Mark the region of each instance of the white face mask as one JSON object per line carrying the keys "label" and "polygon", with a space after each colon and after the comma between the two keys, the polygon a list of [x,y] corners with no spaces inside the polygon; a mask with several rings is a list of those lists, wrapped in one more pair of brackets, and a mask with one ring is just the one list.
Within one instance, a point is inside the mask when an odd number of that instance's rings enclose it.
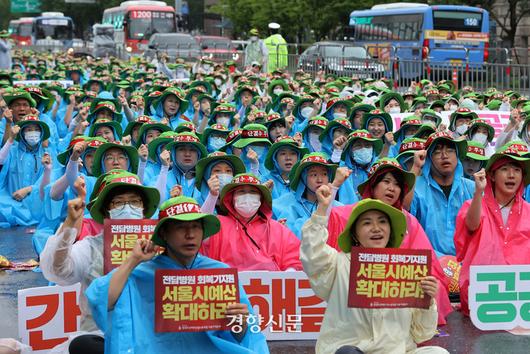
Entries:
{"label": "white face mask", "polygon": [[476,133],[472,136],[472,140],[476,141],[485,146],[487,144],[487,140],[488,136],[486,134],[482,133]]}
{"label": "white face mask", "polygon": [[400,107],[392,107],[390,108],[388,113],[393,114],[401,113],[401,111]]}
{"label": "white face mask", "polygon": [[243,194],[235,197],[234,207],[239,214],[245,218],[249,218],[255,215],[261,205],[261,196],[258,194]]}
{"label": "white face mask", "polygon": [[127,204],[122,208],[118,208],[112,209],[109,211],[110,219],[143,219],[143,208],[133,206],[129,204]]}
{"label": "white face mask", "polygon": [[322,144],[320,140],[319,139],[320,134],[319,133],[315,133],[311,132],[313,133],[309,133],[309,141],[311,145],[315,152],[320,152],[322,148]]}
{"label": "white face mask", "polygon": [[458,105],[450,105],[449,108],[450,111],[456,111],[458,107]]}
{"label": "white face mask", "polygon": [[334,119],[341,118],[346,118],[346,113],[340,112],[334,112],[333,115]]}
{"label": "white face mask", "polygon": [[223,83],[221,79],[214,79],[214,82],[217,87],[220,87],[222,84]]}
{"label": "white face mask", "polygon": [[209,140],[209,147],[211,147],[213,151],[217,151],[218,150],[226,144],[226,140],[224,138],[220,137],[210,137]]}
{"label": "white face mask", "polygon": [[250,39],[250,41],[254,42],[258,40],[258,37],[256,36],[251,36]]}
{"label": "white face mask", "polygon": [[276,95],[280,95],[283,91],[283,89],[281,88],[275,88],[273,91],[274,94]]}
{"label": "white face mask", "polygon": [[218,124],[222,124],[227,127],[229,127],[230,119],[229,117],[218,117],[216,121],[217,121]]}
{"label": "white face mask", "polygon": [[204,64],[203,63],[202,68],[207,71],[211,68],[210,64]]}
{"label": "white face mask", "polygon": [[233,177],[232,175],[228,174],[217,174],[217,177],[219,181],[220,187],[219,186],[219,191],[222,191],[223,188],[232,181]]}
{"label": "white face mask", "polygon": [[457,127],[456,127],[455,131],[460,135],[464,135],[466,131],[467,131],[469,127],[468,124],[463,124],[461,125]]}
{"label": "white face mask", "polygon": [[306,119],[308,119],[312,113],[313,112],[313,108],[309,106],[305,107],[300,110],[301,115]]}
{"label": "white face mask", "polygon": [[41,132],[37,131],[28,131],[24,133],[24,138],[28,145],[32,146],[32,147],[37,145],[40,141]]}

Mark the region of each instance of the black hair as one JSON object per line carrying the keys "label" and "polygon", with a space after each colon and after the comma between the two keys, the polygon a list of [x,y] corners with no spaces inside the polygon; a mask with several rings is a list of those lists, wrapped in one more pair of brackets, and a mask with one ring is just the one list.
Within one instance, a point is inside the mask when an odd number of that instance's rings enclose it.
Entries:
{"label": "black hair", "polygon": [[112,200],[115,196],[127,193],[136,193],[141,197],[143,204],[144,212],[148,204],[148,199],[146,195],[142,191],[137,188],[131,188],[131,186],[125,185],[121,185],[112,189],[106,196],[103,202],[104,213],[108,213],[110,209],[110,205]]}
{"label": "black hair", "polygon": [[398,171],[392,170],[386,170],[376,176],[373,184],[371,184],[375,187],[378,184],[383,180],[387,173],[390,173],[396,180],[401,190],[400,193],[399,200],[403,200],[405,192],[405,180],[403,174],[396,172]]}

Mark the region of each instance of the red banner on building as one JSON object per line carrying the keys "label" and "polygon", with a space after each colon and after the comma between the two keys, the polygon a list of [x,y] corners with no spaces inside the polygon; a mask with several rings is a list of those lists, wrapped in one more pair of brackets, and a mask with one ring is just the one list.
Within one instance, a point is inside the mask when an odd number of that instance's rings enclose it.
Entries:
{"label": "red banner on building", "polygon": [[151,219],[141,219],[137,220],[131,219],[104,219],[104,273],[106,274],[123,263],[128,257],[132,251],[138,239],[151,239],[155,227],[158,221]]}
{"label": "red banner on building", "polygon": [[226,268],[222,269],[180,270],[157,270],[155,274],[155,332],[194,332],[216,330],[228,330],[229,321],[226,317],[226,308],[229,303],[240,303],[237,268]]}
{"label": "red banner on building", "polygon": [[349,297],[348,306],[359,308],[429,308],[430,298],[424,294],[421,289],[419,279],[430,275],[431,261],[431,254],[429,250],[396,249],[390,248],[359,248],[353,247],[351,253],[351,263]]}

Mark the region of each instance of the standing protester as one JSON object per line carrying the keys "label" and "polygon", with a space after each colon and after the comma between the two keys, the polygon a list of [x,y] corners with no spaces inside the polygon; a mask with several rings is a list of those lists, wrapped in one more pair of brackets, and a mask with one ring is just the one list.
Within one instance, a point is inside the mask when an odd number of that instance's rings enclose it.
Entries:
{"label": "standing protester", "polygon": [[11,69],[12,63],[11,52],[10,54],[11,49],[11,45],[9,42],[9,34],[6,30],[2,30],[1,32],[0,30],[0,70],[7,70]]}
{"label": "standing protester", "polygon": [[259,33],[257,29],[250,29],[250,35],[249,42],[245,48],[244,52],[245,56],[245,63],[244,65],[246,69],[253,67],[256,63],[260,66],[263,71],[267,71],[268,50],[263,40],[259,39]]}

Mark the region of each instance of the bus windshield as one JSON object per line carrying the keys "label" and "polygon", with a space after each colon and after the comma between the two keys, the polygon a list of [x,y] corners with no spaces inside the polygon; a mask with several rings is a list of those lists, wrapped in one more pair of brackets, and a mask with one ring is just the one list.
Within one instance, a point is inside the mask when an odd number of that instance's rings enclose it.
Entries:
{"label": "bus windshield", "polygon": [[482,32],[482,13],[457,11],[447,11],[435,10],[433,13],[433,29],[436,30],[460,31],[475,32]]}
{"label": "bus windshield", "polygon": [[24,24],[20,24],[18,28],[18,35],[27,37],[31,36],[32,30],[32,24],[30,23],[22,23]]}
{"label": "bus windshield", "polygon": [[72,23],[67,19],[62,19],[40,19],[36,21],[36,39],[45,39],[49,37],[52,39],[58,40],[73,39],[73,34]]}
{"label": "bus windshield", "polygon": [[152,34],[157,33],[170,33],[175,32],[175,26],[174,15],[172,12],[152,11],[131,11],[129,15],[129,20],[128,24],[129,30],[128,34],[130,39],[149,39]]}

